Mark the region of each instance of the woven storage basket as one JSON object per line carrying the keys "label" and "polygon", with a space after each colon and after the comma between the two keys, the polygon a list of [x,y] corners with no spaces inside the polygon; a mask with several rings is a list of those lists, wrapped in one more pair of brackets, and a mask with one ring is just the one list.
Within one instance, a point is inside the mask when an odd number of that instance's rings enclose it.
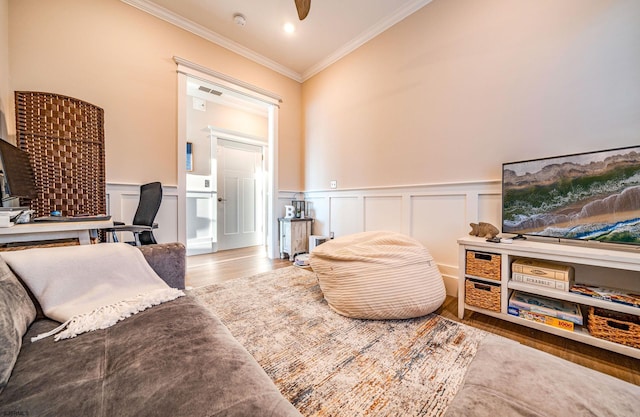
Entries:
{"label": "woven storage basket", "polygon": [[466,251],[466,274],[489,279],[497,280],[501,280],[501,255],[497,254],[472,251]]}
{"label": "woven storage basket", "polygon": [[598,338],[633,347],[640,348],[640,317],[629,314],[621,313],[591,306],[590,305],[588,317],[588,329],[591,335]]}
{"label": "woven storage basket", "polygon": [[466,304],[494,311],[499,312],[501,311],[500,302],[500,293],[501,287],[499,284],[477,281],[479,280],[466,279],[465,286],[465,300]]}

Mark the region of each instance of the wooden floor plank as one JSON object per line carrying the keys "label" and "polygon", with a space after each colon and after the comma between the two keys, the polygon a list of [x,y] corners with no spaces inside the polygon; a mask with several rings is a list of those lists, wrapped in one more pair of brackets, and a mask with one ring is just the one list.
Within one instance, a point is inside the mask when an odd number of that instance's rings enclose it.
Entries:
{"label": "wooden floor plank", "polygon": [[[474,312],[466,312],[464,320],[459,320],[457,316],[457,298],[448,296],[444,304],[437,312],[444,317],[502,336],[573,362],[635,384],[640,386],[640,360],[540,331]],[[219,252],[214,254],[191,256],[187,258],[187,286],[199,287],[265,272],[292,265],[291,261],[278,259],[270,260],[263,245],[246,248]]]}
{"label": "wooden floor plank", "polygon": [[265,246],[254,246],[245,248],[218,252],[217,253],[192,256],[187,257],[187,272],[186,285],[193,287],[200,287],[241,277],[253,275],[293,265],[287,260],[276,259],[272,260],[267,257]]}

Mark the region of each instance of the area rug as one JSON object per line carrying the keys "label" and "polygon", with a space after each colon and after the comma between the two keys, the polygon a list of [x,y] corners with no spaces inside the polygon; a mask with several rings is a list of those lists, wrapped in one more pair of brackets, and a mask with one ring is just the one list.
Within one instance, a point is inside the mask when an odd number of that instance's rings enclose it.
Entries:
{"label": "area rug", "polygon": [[475,354],[479,343],[488,333],[432,314],[418,319],[374,321],[346,318],[330,310],[324,299],[314,273],[292,266],[267,273],[195,289],[190,292],[217,315],[241,344],[249,351],[272,379],[286,398],[305,416],[441,416],[460,386],[468,366]]}

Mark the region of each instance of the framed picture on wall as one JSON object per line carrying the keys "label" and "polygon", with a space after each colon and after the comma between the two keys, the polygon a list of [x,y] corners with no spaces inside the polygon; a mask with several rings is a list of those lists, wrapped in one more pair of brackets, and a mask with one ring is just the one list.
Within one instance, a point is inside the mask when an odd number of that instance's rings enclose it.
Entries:
{"label": "framed picture on wall", "polygon": [[193,145],[191,142],[187,142],[186,145],[186,171],[193,171]]}

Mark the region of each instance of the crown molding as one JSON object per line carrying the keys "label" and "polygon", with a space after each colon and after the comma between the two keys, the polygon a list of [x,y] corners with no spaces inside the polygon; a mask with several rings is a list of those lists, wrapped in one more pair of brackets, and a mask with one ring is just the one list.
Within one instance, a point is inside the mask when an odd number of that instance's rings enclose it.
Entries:
{"label": "crown molding", "polygon": [[302,82],[307,80],[347,55],[407,17],[433,1],[434,0],[414,0],[377,23],[337,50],[303,72],[302,77]]}
{"label": "crown molding", "polygon": [[221,35],[147,0],[121,0],[122,2],[203,38],[268,68],[301,83],[312,77],[374,38],[389,28],[433,1],[434,0],[414,0],[383,19],[331,54],[312,66],[301,74]]}
{"label": "crown molding", "polygon": [[220,46],[290,78],[298,82],[302,82],[302,75],[258,53],[212,31],[202,26],[151,2],[146,0],[122,0],[120,1],[194,34],[214,43]]}

